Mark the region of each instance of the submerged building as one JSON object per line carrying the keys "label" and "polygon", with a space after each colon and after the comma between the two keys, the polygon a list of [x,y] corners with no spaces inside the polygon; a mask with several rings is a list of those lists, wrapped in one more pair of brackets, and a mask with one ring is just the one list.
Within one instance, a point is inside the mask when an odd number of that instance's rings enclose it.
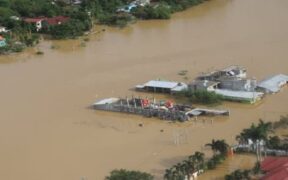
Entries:
{"label": "submerged building", "polygon": [[157,102],[153,97],[153,99],[141,98],[135,98],[133,97],[129,99],[127,98],[109,98],[98,101],[93,104],[92,109],[117,112],[129,113],[139,115],[146,117],[156,117],[160,119],[166,120],[179,121],[186,121],[190,119],[190,117],[203,115],[214,116],[220,115],[227,116],[230,114],[228,110],[219,110],[211,109],[197,108],[193,108],[192,106],[180,104],[175,104],[170,100],[162,100]]}
{"label": "submerged building", "polygon": [[182,82],[166,81],[156,80],[152,80],[142,85],[138,85],[134,88],[136,88],[136,90],[145,91],[154,92],[167,93],[171,93],[171,94],[179,92],[188,88],[187,84],[186,84]]}
{"label": "submerged building", "polygon": [[227,77],[242,78],[246,78],[247,74],[247,70],[243,67],[234,65],[232,66],[230,66],[221,70],[214,71],[207,73],[201,75],[196,78],[199,80],[204,80],[215,81],[219,81],[219,78]]}

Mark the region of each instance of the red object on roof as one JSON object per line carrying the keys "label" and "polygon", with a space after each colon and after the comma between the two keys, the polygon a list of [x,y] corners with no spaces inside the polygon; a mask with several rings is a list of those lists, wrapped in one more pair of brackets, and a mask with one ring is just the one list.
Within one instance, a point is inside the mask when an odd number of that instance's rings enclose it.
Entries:
{"label": "red object on roof", "polygon": [[61,16],[55,16],[57,17],[47,18],[44,20],[50,25],[59,25],[66,22],[70,20],[70,19],[69,17]]}
{"label": "red object on roof", "polygon": [[260,179],[265,180],[288,180],[288,157],[267,157],[261,164],[261,169],[266,173],[264,177]]}

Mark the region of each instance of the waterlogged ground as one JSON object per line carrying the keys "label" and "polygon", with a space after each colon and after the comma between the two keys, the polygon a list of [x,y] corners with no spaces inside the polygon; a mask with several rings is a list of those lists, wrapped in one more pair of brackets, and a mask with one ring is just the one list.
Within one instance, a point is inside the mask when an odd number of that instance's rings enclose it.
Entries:
{"label": "waterlogged ground", "polygon": [[[213,125],[210,118],[182,124],[173,124],[154,119],[148,119],[131,115],[93,111],[87,107],[97,99],[139,94],[131,90],[134,85],[158,78],[176,80],[184,80],[177,73],[182,70],[188,70],[189,81],[202,72],[235,64],[247,67],[250,77],[261,79],[272,74],[283,73],[288,74],[288,35],[288,0],[215,0],[175,15],[169,21],[151,21],[139,22],[121,30],[104,27],[106,31],[101,31],[103,27],[96,28],[100,33],[91,35],[89,43],[82,40],[56,41],[46,41],[22,54],[5,57],[0,57],[0,101],[0,179],[11,180],[19,179],[26,180],[79,180],[82,176],[92,180],[103,179],[113,168],[124,168],[142,170],[151,173],[160,179],[164,170],[197,150],[203,150],[203,145],[215,138],[225,138],[229,143],[233,143],[236,134],[260,118],[267,120],[278,120],[279,116],[288,113],[288,88],[273,96],[267,96],[263,102],[255,106],[232,103],[226,103],[220,106],[231,110],[231,118],[214,118]],[[37,50],[44,51],[43,57],[34,55]],[[178,146],[174,144],[175,137],[180,137]],[[159,99],[166,96],[154,95]],[[138,123],[143,123],[144,127],[139,127]]]}

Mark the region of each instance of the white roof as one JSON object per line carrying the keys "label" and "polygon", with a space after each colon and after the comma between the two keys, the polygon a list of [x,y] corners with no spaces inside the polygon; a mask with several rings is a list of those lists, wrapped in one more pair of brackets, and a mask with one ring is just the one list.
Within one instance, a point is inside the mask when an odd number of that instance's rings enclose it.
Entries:
{"label": "white roof", "polygon": [[175,87],[179,84],[178,82],[168,81],[152,80],[144,84],[144,86],[149,87],[164,88],[166,88],[171,89]]}
{"label": "white roof", "polygon": [[120,99],[118,98],[106,98],[108,99],[103,99],[94,103],[94,105],[98,105],[109,104],[116,102]]}
{"label": "white roof", "polygon": [[217,94],[222,95],[227,97],[243,99],[254,99],[260,97],[264,95],[264,93],[260,92],[254,92],[240,91],[236,91],[220,89],[216,89],[215,92]]}
{"label": "white roof", "polygon": [[281,86],[287,83],[288,81],[288,76],[283,74],[280,74],[273,76],[262,81],[258,84],[258,87],[263,88],[273,93],[275,93],[279,91]]}

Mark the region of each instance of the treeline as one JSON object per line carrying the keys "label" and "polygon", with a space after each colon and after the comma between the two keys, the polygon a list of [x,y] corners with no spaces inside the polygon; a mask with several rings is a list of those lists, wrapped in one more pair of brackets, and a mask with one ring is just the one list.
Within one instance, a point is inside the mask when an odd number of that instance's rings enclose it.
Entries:
{"label": "treeline", "polygon": [[195,173],[198,175],[202,173],[206,170],[208,169],[209,170],[214,169],[226,159],[227,154],[229,146],[226,142],[225,140],[215,140],[213,139],[211,143],[205,145],[211,147],[212,151],[213,151],[213,155],[210,159],[206,160],[205,159],[205,154],[201,152],[196,152],[183,161],[178,163],[170,168],[165,170],[165,172],[164,177],[163,175],[164,180],[175,180],[190,179]]}

